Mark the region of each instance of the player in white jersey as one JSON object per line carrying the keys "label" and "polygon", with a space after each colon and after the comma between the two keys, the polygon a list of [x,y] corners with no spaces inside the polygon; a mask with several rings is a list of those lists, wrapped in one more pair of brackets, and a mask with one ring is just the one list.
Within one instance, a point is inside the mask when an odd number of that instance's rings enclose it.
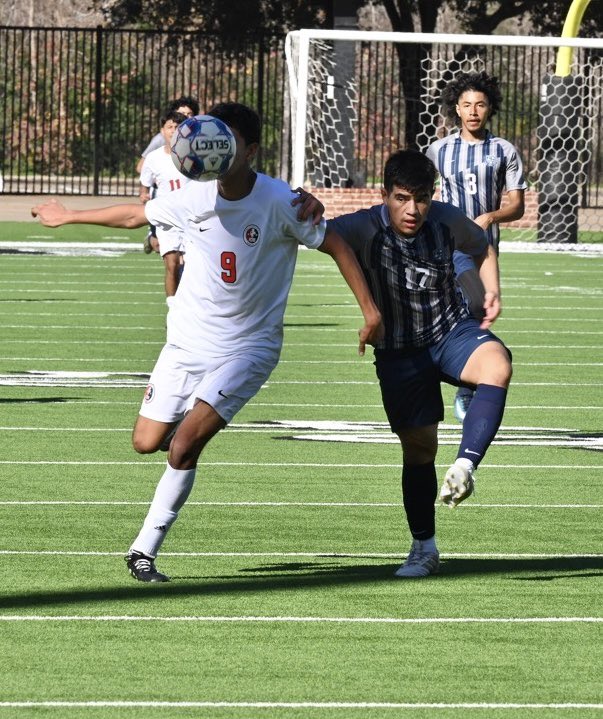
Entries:
{"label": "player in white jersey", "polygon": [[[200,106],[197,99],[189,96],[182,96],[170,102],[167,108],[167,112],[175,111],[185,115],[187,117],[191,117],[200,113]],[[161,132],[157,132],[149,142],[147,146],[142,152],[140,157],[137,162],[136,168],[136,172],[140,174],[143,162],[146,156],[152,151],[161,147],[163,143],[163,138]]]}
{"label": "player in white jersey", "polygon": [[[524,192],[527,186],[523,176],[522,162],[517,149],[509,142],[492,134],[487,128],[487,123],[498,111],[502,98],[497,79],[481,72],[461,74],[446,86],[441,97],[444,112],[449,120],[459,125],[459,130],[436,141],[428,148],[427,155],[433,162],[440,175],[441,200],[458,207],[486,231],[489,242],[498,253],[499,235],[499,223],[520,219],[524,213]],[[475,264],[471,256],[455,251],[454,262],[457,281],[473,315],[481,321],[484,292]],[[473,394],[469,388],[460,387],[455,397],[454,412],[459,421],[463,421]],[[506,191],[506,203],[502,206],[503,195]]]}
{"label": "player in white jersey", "polygon": [[[191,117],[199,114],[200,108],[199,103],[196,98],[188,96],[182,96],[169,103],[166,112],[177,112],[187,117]],[[147,146],[143,151],[136,165],[136,172],[140,175],[145,158],[154,150],[161,148],[165,143],[165,138],[160,130],[151,140]],[[150,226],[143,245],[144,252],[148,254],[159,251],[158,246],[158,241],[155,235],[155,228]],[[157,187],[153,187],[151,191],[153,197]]]}
{"label": "player in white jersey", "polygon": [[[221,103],[207,113],[225,121],[236,137],[236,157],[230,170],[215,182],[190,182],[182,191],[148,201],[143,210],[139,205],[119,205],[97,210],[71,211],[53,202],[32,209],[47,227],[71,223],[89,223],[128,228],[141,226],[149,221],[169,231],[176,229],[183,231],[188,262],[167,318],[168,338],[152,373],[133,432],[133,446],[140,454],[158,451],[175,428],[169,446],[167,466],[160,480],[146,518],[126,557],[128,569],[137,580],[148,582],[168,581],[168,577],[157,570],[154,561],[167,533],[192,490],[198,459],[204,447],[261,388],[278,362],[282,342],[283,318],[299,244],[331,254],[357,299],[365,321],[359,333],[361,355],[367,343],[377,343],[383,332],[381,317],[353,251],[335,231],[328,231],[321,218],[324,208],[310,195],[293,193],[285,183],[253,171],[251,164],[260,144],[260,119],[254,111],[237,103]],[[313,215],[314,223],[299,221]]]}
{"label": "player in white jersey", "polygon": [[[186,119],[185,115],[171,110],[162,117],[161,130],[164,145],[146,155],[141,169],[140,180],[140,196],[141,202],[146,203],[153,197],[160,197],[182,188],[189,182],[188,178],[179,172],[171,158],[171,148],[170,141],[179,124]],[[181,232],[176,230],[169,232],[159,227],[153,227],[158,243],[159,253],[163,260],[165,268],[165,289],[167,301],[171,303],[170,298],[175,295],[183,268],[184,246]]]}

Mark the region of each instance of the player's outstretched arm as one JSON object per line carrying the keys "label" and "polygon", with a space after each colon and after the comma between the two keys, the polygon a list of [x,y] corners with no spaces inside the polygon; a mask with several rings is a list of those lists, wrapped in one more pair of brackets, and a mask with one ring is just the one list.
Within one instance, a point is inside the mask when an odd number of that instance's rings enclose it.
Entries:
{"label": "player's outstretched arm", "polygon": [[67,224],[92,224],[129,229],[140,227],[148,224],[144,211],[144,205],[132,204],[115,205],[104,208],[85,210],[70,210],[56,200],[52,200],[32,208],[31,212],[33,217],[38,217],[43,225],[50,227],[56,227]]}
{"label": "player's outstretched arm", "polygon": [[364,356],[366,344],[373,344],[383,338],[384,330],[381,313],[374,301],[364,275],[353,251],[341,236],[332,230],[328,229],[324,241],[319,250],[331,256],[336,262],[341,273],[350,287],[359,305],[364,317],[365,324],[359,331],[359,354]]}

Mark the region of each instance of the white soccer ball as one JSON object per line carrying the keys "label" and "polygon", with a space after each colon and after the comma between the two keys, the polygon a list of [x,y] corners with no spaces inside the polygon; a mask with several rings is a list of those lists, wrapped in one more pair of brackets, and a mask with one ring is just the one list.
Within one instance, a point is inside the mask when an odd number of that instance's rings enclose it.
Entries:
{"label": "white soccer ball", "polygon": [[216,179],[228,171],[232,165],[235,157],[236,147],[236,140],[230,128],[220,119],[207,115],[199,115],[187,119],[180,124],[174,133],[171,140],[171,157],[178,170],[189,179],[200,181],[207,181]]}

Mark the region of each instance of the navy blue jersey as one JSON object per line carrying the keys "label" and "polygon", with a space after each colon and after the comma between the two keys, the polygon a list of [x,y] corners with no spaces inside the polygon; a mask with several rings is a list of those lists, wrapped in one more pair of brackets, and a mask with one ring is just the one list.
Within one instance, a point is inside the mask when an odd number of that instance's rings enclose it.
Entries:
{"label": "navy blue jersey", "polygon": [[[426,153],[434,163],[441,177],[441,199],[460,208],[467,216],[473,219],[485,213],[500,209],[503,191],[525,190],[527,185],[524,179],[521,159],[515,147],[509,142],[487,131],[483,141],[470,142],[462,138],[460,132],[454,132],[430,145]],[[499,238],[499,226],[495,222],[487,230],[489,242],[497,249]]]}
{"label": "navy blue jersey", "polygon": [[362,268],[376,303],[382,313],[385,329],[384,339],[375,345],[377,349],[399,349],[428,347],[438,342],[462,319],[470,315],[454,281],[453,252],[458,249],[473,256],[483,255],[487,248],[487,238],[485,232],[456,207],[440,202],[433,202],[423,225],[414,237],[406,238],[397,234],[389,224],[389,215],[386,205],[378,205],[330,220],[328,226],[344,238],[354,250]]}

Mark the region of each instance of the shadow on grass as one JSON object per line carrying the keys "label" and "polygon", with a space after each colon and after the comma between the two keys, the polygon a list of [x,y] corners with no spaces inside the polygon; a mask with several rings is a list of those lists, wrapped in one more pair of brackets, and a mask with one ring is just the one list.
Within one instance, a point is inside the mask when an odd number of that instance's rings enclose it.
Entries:
{"label": "shadow on grass", "polygon": [[[397,582],[401,586],[408,585],[408,580],[397,580],[392,575],[398,564],[343,565],[338,558],[330,563],[311,562],[273,563],[251,568],[244,568],[236,575],[222,575],[172,576],[172,582],[149,584],[134,582],[127,586],[107,586],[97,589],[79,588],[8,594],[0,597],[0,610],[49,607],[94,602],[104,603],[135,599],[154,599],[159,596],[173,597],[224,595],[236,595],[248,592],[270,592],[299,590],[389,582]],[[443,561],[439,576],[423,580],[437,583],[488,575],[509,575],[508,579],[526,581],[550,581],[558,579],[581,579],[603,575],[603,557],[574,557],[570,558],[524,559],[450,559]],[[125,567],[116,566],[115,571],[126,572]]]}
{"label": "shadow on grass", "polygon": [[0,398],[0,404],[25,403],[33,403],[37,404],[52,403],[63,403],[68,401],[72,401],[79,398],[51,397],[44,398]]}

